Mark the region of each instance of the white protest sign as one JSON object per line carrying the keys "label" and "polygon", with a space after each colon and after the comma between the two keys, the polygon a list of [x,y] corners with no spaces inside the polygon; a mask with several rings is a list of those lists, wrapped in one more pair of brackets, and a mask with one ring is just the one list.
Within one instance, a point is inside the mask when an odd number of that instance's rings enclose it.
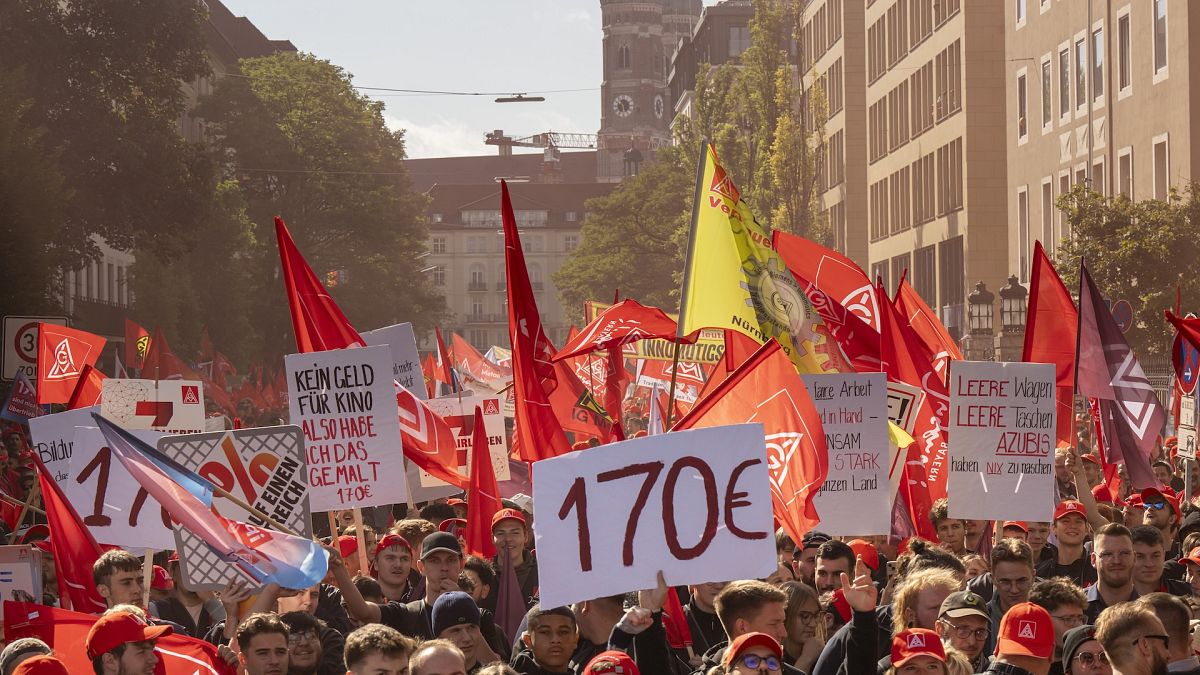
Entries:
{"label": "white protest sign", "polygon": [[200,381],[131,379],[108,378],[102,383],[101,415],[128,430],[147,429],[175,433],[199,433],[205,431],[205,413],[203,385]]}
{"label": "white protest sign", "polygon": [[[500,397],[496,395],[485,396],[475,395],[465,395],[461,397],[452,396],[428,400],[428,404],[431,410],[443,418],[454,432],[458,450],[459,468],[464,475],[469,472],[469,459],[473,441],[474,412],[477,405],[482,410],[491,458],[497,481],[509,480],[508,448]],[[422,470],[420,474],[421,486],[433,487],[447,484]]]}
{"label": "white protest sign", "polygon": [[33,450],[38,453],[40,459],[56,482],[62,483],[70,477],[69,467],[77,427],[96,426],[91,414],[100,412],[99,405],[31,418],[29,423],[33,444]]}
{"label": "white protest sign", "polygon": [[803,375],[802,379],[819,413],[828,451],[828,472],[826,480],[814,501],[820,520],[820,530],[833,536],[889,534],[890,530],[890,512],[888,495],[889,446],[887,433],[888,405],[886,376],[882,373]]}
{"label": "white protest sign", "polygon": [[1197,430],[1197,397],[1193,394],[1183,394],[1180,398],[1180,406],[1179,419],[1177,423],[1178,451],[1177,457],[1190,460],[1196,460]]}
{"label": "white protest sign", "polygon": [[393,363],[393,378],[420,399],[425,399],[427,394],[421,368],[420,359],[412,324],[406,322],[370,331],[359,333],[368,346],[388,345],[390,349]]}
{"label": "white protest sign", "polygon": [[[304,538],[312,535],[309,507],[304,438],[298,425],[249,428],[200,434],[167,436],[158,440],[158,450],[185,468],[193,471]],[[178,528],[172,545],[180,554],[184,584],[191,591],[221,589],[230,578],[243,574],[242,579],[255,588],[254,580],[242,573],[239,567],[222,560],[198,536]],[[222,516],[265,529],[275,529],[263,519],[223,496],[214,495],[214,506]]]}
{"label": "white protest sign", "polygon": [[1054,500],[1054,461],[1056,418],[1055,366],[1049,364],[955,361],[950,365],[950,470],[947,487],[950,515],[955,518],[997,520],[1050,521]]}
{"label": "white protest sign", "polygon": [[[0,600],[21,602],[42,603],[42,552],[27,545],[14,545],[12,546],[0,546]],[[0,602],[0,618],[3,617],[3,602]]]}
{"label": "white protest sign", "polygon": [[886,388],[888,416],[893,423],[910,434],[915,430],[916,414],[924,394],[921,389],[899,381],[887,381]]}
{"label": "white protest sign", "polygon": [[761,423],[674,432],[606,445],[536,462],[533,467],[535,528],[541,603],[550,607],[656,586],[656,572],[663,570],[670,585],[766,577],[777,568],[771,497],[764,432]]}
{"label": "white protest sign", "polygon": [[[76,426],[72,454],[68,464],[67,479],[58,481],[65,497],[70,501],[97,542],[132,549],[152,548],[158,550],[167,550],[175,548],[169,516],[112,455],[104,435],[96,426]],[[138,430],[130,432],[152,446],[164,433],[155,431]]]}
{"label": "white protest sign", "polygon": [[315,512],[405,502],[406,493],[398,410],[392,376],[393,364],[389,347],[376,346],[290,355],[285,356],[288,385],[290,421],[301,426],[305,439],[311,510]]}

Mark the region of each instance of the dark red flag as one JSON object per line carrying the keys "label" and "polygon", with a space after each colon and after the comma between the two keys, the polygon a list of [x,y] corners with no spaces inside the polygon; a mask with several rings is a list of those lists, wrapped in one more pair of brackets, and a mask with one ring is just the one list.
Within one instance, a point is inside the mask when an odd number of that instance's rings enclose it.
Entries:
{"label": "dark red flag", "polygon": [[39,342],[37,361],[37,404],[64,403],[69,401],[86,366],[91,366],[96,363],[107,340],[101,336],[55,324],[38,323]]}
{"label": "dark red flag", "polygon": [[491,531],[492,517],[503,508],[491,456],[481,408],[477,406],[474,413],[472,450],[470,465],[470,481],[467,491],[467,522],[465,536],[466,551],[489,560],[497,554]]}
{"label": "dark red flag", "polygon": [[149,350],[151,339],[149,332],[142,326],[126,318],[125,323],[125,359],[127,364],[132,367],[141,368],[144,360]]}
{"label": "dark red flag", "polygon": [[197,380],[205,379],[173,352],[161,330],[157,326],[142,367],[142,376],[151,379],[174,379]]}
{"label": "dark red flag", "polygon": [[866,273],[848,257],[801,237],[776,230],[772,236],[773,245],[790,270],[807,280],[848,310],[856,314],[874,330],[880,331],[879,306],[886,294],[878,294]]}
{"label": "dark red flag", "polygon": [[679,430],[747,423],[763,423],[765,433],[774,515],[795,542],[820,522],[813,499],[826,479],[828,470],[828,453],[819,414],[790,359],[775,340],[770,340],[706,397],[698,402],[672,429]]}
{"label": "dark red flag", "polygon": [[1164,314],[1166,318],[1171,324],[1175,326],[1179,333],[1193,345],[1196,349],[1200,349],[1200,318],[1184,318],[1178,316],[1170,310],[1165,310]]}
{"label": "dark red flag", "polygon": [[1097,398],[1099,405],[1102,430],[1110,462],[1123,462],[1135,489],[1140,490],[1158,485],[1150,465],[1157,438],[1166,422],[1165,412],[1143,370],[1116,323],[1085,266],[1081,264],[1079,327],[1076,385],[1079,395]]}
{"label": "dark red flag", "polygon": [[283,276],[297,345],[297,352],[302,353],[345,348],[352,345],[365,346],[365,342],[351,325],[297,248],[283,220],[278,216],[274,219]]}
{"label": "dark red flag", "polygon": [[696,331],[676,341],[677,324],[660,309],[644,306],[632,299],[627,299],[608,307],[557,352],[554,357],[555,361],[596,351],[618,348],[642,339],[662,339],[683,344],[692,344],[698,339],[700,331]]}
{"label": "dark red flag", "polygon": [[[50,541],[54,551],[54,562],[61,600],[74,610],[87,613],[99,613],[105,611],[106,603],[96,590],[92,573],[94,563],[102,555],[102,550],[73,507],[62,492],[60,486],[48,472],[37,453],[33,453],[32,457],[36,466],[45,510],[50,530]],[[11,640],[11,633],[5,635]]]}
{"label": "dark red flag", "polygon": [[1056,442],[1071,447],[1075,445],[1074,428],[1074,376],[1078,313],[1070,294],[1038,240],[1034,248],[1027,319],[1022,356],[1024,362],[1054,364],[1056,373],[1056,405],[1057,419]]}
{"label": "dark red flag", "polygon": [[946,380],[950,361],[963,359],[962,352],[942,322],[906,279],[902,279],[898,287],[895,302],[896,307],[933,356],[935,370]]}
{"label": "dark red flag", "polygon": [[549,401],[549,395],[558,384],[553,361],[554,348],[544,331],[529,278],[507,184],[501,180],[501,212],[504,232],[509,328],[512,351],[513,389],[515,396],[515,412],[514,455],[524,461],[531,462],[564,454],[570,450],[565,435]]}

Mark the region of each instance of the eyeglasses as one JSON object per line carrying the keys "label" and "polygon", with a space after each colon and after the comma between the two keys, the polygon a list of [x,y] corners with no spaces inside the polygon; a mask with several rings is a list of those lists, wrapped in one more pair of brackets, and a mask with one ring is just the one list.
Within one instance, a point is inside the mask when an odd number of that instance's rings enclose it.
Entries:
{"label": "eyeglasses", "polygon": [[1092,667],[1096,665],[1108,665],[1109,661],[1106,653],[1102,651],[1096,652],[1080,652],[1075,655],[1074,659],[1081,665],[1087,667]]}
{"label": "eyeglasses", "polygon": [[762,657],[752,654],[748,654],[740,657],[739,662],[747,668],[751,670],[760,670],[764,668],[769,671],[779,671],[781,668],[781,662],[777,657],[773,656]]}
{"label": "eyeglasses", "polygon": [[1061,616],[1052,614],[1051,617],[1066,626],[1073,627],[1083,625],[1086,621],[1086,616],[1082,614],[1075,615]]}
{"label": "eyeglasses", "polygon": [[289,634],[288,639],[289,645],[294,644],[298,644],[304,642],[310,642],[315,641],[319,638],[316,633],[312,631],[305,631],[305,632]]}
{"label": "eyeglasses", "polygon": [[822,612],[803,611],[798,611],[796,615],[803,624],[812,624]]}
{"label": "eyeglasses", "polygon": [[965,640],[971,637],[979,641],[985,640],[989,637],[990,631],[986,628],[972,629],[968,627],[964,627],[958,626],[944,619],[941,621],[955,631],[955,636],[959,639]]}
{"label": "eyeglasses", "polygon": [[1160,640],[1165,648],[1169,648],[1170,641],[1168,635],[1158,634],[1147,634],[1135,639],[1131,643],[1132,645],[1136,645],[1138,641],[1145,640],[1145,639]]}

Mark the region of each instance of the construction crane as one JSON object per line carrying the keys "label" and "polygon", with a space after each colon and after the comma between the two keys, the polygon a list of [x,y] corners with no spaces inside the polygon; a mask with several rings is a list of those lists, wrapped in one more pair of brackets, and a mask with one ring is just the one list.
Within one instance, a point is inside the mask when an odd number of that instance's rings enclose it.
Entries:
{"label": "construction crane", "polygon": [[497,146],[501,156],[512,155],[512,147],[544,148],[555,157],[559,149],[595,149],[597,145],[597,134],[546,132],[520,138],[515,138],[505,135],[503,130],[494,130],[486,135],[485,144]]}

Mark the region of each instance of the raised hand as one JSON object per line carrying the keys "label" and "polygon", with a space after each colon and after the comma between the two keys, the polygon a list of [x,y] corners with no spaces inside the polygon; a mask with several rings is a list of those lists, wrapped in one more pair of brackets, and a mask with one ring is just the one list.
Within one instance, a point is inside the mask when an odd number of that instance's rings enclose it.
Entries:
{"label": "raised hand", "polygon": [[638,606],[654,612],[662,610],[667,594],[671,589],[666,583],[664,574],[661,569],[657,574],[657,587],[653,589],[638,591]]}
{"label": "raised hand", "polygon": [[847,574],[841,573],[841,584],[844,595],[848,603],[854,611],[861,612],[873,611],[876,607],[878,592],[873,582],[869,568],[865,565],[860,554],[856,560],[854,580],[851,584]]}

